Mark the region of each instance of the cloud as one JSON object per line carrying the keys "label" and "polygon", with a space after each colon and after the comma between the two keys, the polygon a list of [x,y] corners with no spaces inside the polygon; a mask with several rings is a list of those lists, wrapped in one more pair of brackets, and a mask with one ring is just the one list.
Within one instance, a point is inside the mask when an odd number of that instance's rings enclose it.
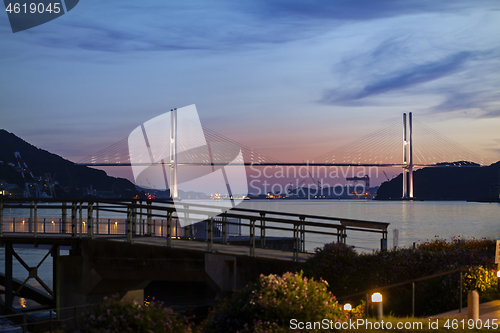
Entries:
{"label": "cloud", "polygon": [[384,76],[384,75],[358,89],[354,89],[349,91],[344,91],[337,89],[326,91],[321,102],[328,104],[348,104],[372,96],[402,90],[447,76],[462,70],[467,62],[475,57],[473,52],[462,51],[448,56],[442,59],[412,66]]}
{"label": "cloud", "polygon": [[140,6],[130,1],[124,1],[109,3],[90,1],[79,5],[77,13],[73,10],[67,18],[52,23],[59,28],[59,35],[53,35],[49,38],[37,36],[39,43],[52,47],[81,49],[93,51],[116,52],[149,51],[166,51],[192,49],[215,50],[236,50],[246,47],[258,47],[264,44],[273,45],[313,37],[330,30],[348,21],[361,21],[431,12],[457,12],[473,6],[478,7],[491,4],[490,0],[471,3],[466,1],[456,1],[449,3],[409,0],[403,2],[390,0],[374,1],[370,0],[354,1],[324,1],[320,0],[306,1],[292,0],[235,2],[231,1],[223,1],[215,3],[207,3],[203,1],[175,2],[152,1]]}

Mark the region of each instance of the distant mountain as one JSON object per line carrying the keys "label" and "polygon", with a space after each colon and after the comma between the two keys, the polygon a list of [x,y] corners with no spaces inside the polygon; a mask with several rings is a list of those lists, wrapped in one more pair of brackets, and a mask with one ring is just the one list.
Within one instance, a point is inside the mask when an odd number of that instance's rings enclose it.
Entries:
{"label": "distant mountain", "polygon": [[13,152],[20,152],[21,156],[35,177],[43,177],[49,173],[60,184],[58,197],[71,196],[80,196],[90,189],[106,192],[109,196],[129,198],[135,196],[138,192],[133,183],[126,179],[108,176],[105,171],[95,169],[84,166],[80,166],[57,155],[36,147],[28,143],[15,135],[0,128],[0,179],[4,179],[8,183],[17,184],[19,187],[24,188],[24,181],[21,173],[8,163],[13,163],[17,168],[17,163]]}
{"label": "distant mountain", "polygon": [[[481,167],[474,166],[474,164],[469,162],[462,162],[442,163],[440,167],[429,167],[418,170],[414,172],[414,195],[415,199],[429,200],[483,200],[494,199],[498,200],[498,187],[496,187],[500,182],[500,161],[489,166]],[[376,199],[384,200],[395,199],[401,199],[402,195],[402,173],[399,176],[387,182],[382,183],[377,193]]]}

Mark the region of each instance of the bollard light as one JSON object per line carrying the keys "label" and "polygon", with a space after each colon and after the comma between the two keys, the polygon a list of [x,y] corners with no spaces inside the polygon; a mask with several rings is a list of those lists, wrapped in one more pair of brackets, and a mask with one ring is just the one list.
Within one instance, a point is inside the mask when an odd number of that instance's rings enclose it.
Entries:
{"label": "bollard light", "polygon": [[377,292],[377,293],[372,294],[371,299],[373,303],[377,303],[382,302],[382,294]]}
{"label": "bollard light", "polygon": [[498,270],[497,273],[497,288],[500,293],[500,270]]}
{"label": "bollard light", "polygon": [[351,304],[347,303],[346,303],[343,308],[344,308],[345,311],[351,311],[352,309],[352,308]]}
{"label": "bollard light", "polygon": [[382,294],[377,292],[373,294],[372,294],[371,298],[372,302],[373,303],[377,304],[377,315],[378,319],[382,319],[383,317],[383,306],[382,299],[383,301]]}

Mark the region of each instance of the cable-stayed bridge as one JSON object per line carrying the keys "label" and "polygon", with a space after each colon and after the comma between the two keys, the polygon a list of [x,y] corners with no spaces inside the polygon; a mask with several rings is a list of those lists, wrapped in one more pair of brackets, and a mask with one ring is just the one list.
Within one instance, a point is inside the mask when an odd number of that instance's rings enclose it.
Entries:
{"label": "cable-stayed bridge", "polygon": [[[145,141],[137,146],[130,137],[122,140],[85,158],[77,164],[88,166],[129,166],[143,168],[154,165],[162,166],[164,174],[167,174],[165,167],[169,167],[174,193],[177,193],[177,170],[178,166],[193,167],[211,167],[212,172],[232,161],[231,165],[262,167],[269,166],[302,166],[313,167],[317,166],[364,167],[397,167],[403,169],[403,198],[413,198],[413,172],[415,168],[441,166],[452,167],[465,165],[452,163],[460,161],[472,162],[469,166],[482,165],[483,161],[477,154],[453,141],[419,121],[412,118],[412,113],[403,114],[403,122],[398,122],[316,157],[309,162],[291,162],[281,161],[261,153],[252,148],[237,142],[200,124],[196,119],[177,117],[177,109],[172,109],[169,121],[161,126],[159,121],[152,130],[147,130],[152,139],[148,140],[145,126],[138,127],[140,136],[144,135]],[[240,158],[233,159],[241,152]],[[131,159],[131,151],[140,152],[134,153]]]}

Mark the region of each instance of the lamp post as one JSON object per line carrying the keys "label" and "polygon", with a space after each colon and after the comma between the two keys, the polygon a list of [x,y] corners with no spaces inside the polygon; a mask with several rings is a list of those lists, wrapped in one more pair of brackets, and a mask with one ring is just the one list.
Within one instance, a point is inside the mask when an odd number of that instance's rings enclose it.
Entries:
{"label": "lamp post", "polygon": [[383,301],[382,294],[377,292],[373,294],[372,293],[371,299],[372,303],[375,303],[377,307],[377,317],[378,319],[382,319],[383,315],[383,306],[382,299]]}

